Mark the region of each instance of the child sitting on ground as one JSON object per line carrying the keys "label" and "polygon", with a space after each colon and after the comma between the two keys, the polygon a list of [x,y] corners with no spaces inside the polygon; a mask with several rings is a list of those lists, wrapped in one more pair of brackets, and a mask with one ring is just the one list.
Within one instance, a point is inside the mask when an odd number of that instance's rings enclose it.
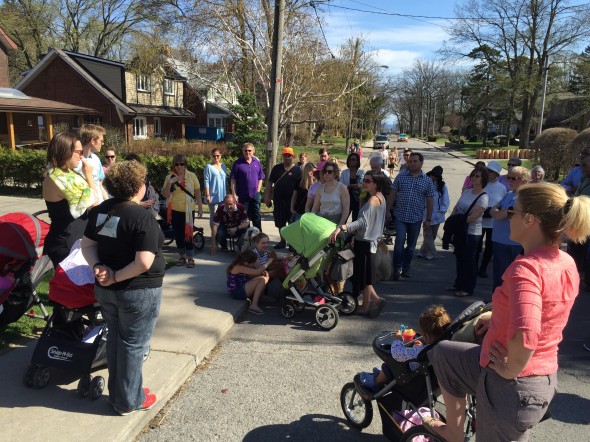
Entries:
{"label": "child sitting on ground", "polygon": [[[415,341],[413,346],[405,346],[401,339],[401,334],[398,330],[397,336],[400,340],[393,341],[391,348],[392,358],[399,362],[404,362],[410,360],[415,359],[424,348],[421,341],[427,346],[442,336],[447,327],[451,324],[452,321],[449,315],[442,305],[431,305],[421,313],[419,320],[420,327],[422,335],[419,340]],[[381,386],[391,381],[383,370],[374,367],[373,373],[362,372],[360,375],[361,384],[366,388],[375,392],[379,390]]]}
{"label": "child sitting on ground", "polygon": [[243,300],[249,299],[250,303],[249,312],[260,315],[264,313],[258,305],[259,300],[269,279],[268,273],[264,267],[258,267],[258,257],[252,250],[246,250],[236,256],[227,269],[227,290],[234,299]]}

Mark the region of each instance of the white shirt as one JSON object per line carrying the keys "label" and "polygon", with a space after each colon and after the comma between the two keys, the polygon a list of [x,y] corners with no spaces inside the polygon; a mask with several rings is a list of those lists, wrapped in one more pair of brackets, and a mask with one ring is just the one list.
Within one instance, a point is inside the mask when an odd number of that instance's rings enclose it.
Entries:
{"label": "white shirt", "polygon": [[[499,203],[504,197],[507,193],[506,189],[504,185],[498,181],[493,182],[489,182],[484,189],[488,196],[488,207],[493,207]],[[482,228],[493,228],[494,218],[482,218]]]}

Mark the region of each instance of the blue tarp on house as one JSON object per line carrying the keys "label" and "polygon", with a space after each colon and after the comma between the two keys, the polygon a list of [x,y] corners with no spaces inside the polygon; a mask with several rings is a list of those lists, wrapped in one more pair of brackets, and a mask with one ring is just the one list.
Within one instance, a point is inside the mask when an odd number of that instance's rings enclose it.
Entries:
{"label": "blue tarp on house", "polygon": [[224,139],[224,129],[217,127],[195,126],[186,126],[185,129],[186,140],[200,140],[219,141]]}

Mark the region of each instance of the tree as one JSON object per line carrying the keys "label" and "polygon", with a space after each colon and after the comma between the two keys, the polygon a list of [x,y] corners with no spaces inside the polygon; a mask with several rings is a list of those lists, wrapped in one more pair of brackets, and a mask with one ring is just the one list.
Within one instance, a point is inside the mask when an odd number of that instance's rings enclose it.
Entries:
{"label": "tree", "polygon": [[231,143],[233,152],[239,155],[242,145],[247,142],[251,142],[256,146],[262,146],[266,139],[266,128],[264,124],[264,118],[258,106],[256,105],[253,94],[248,91],[244,91],[238,97],[238,104],[230,106],[230,109],[235,115],[234,123],[235,129]]}
{"label": "tree", "polygon": [[509,93],[507,107],[509,118],[517,122],[520,130],[520,146],[527,146],[536,104],[540,93],[545,68],[552,57],[559,54],[590,35],[590,9],[585,5],[572,5],[570,0],[470,0],[455,7],[455,14],[459,19],[450,26],[451,42],[441,51],[449,57],[460,58],[468,55],[461,50],[465,47],[481,47],[485,45],[501,55],[497,57],[484,53],[482,54],[491,66],[504,69],[509,79],[507,86]]}
{"label": "tree", "polygon": [[576,161],[577,156],[571,156],[567,155],[569,146],[577,135],[577,131],[567,128],[550,128],[545,130],[536,138],[534,143],[536,154],[535,161],[539,163],[544,169],[547,177],[555,180],[559,179],[560,174],[570,169]]}

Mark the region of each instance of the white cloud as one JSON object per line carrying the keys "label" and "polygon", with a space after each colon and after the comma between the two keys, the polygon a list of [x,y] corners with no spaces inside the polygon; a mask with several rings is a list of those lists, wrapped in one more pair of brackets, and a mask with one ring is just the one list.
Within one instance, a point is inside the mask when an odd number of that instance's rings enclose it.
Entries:
{"label": "white cloud", "polygon": [[387,76],[398,74],[403,70],[411,67],[416,59],[422,57],[422,53],[414,51],[400,50],[400,51],[384,49],[373,52],[373,60],[379,65],[384,65],[388,66],[387,72],[383,73]]}

